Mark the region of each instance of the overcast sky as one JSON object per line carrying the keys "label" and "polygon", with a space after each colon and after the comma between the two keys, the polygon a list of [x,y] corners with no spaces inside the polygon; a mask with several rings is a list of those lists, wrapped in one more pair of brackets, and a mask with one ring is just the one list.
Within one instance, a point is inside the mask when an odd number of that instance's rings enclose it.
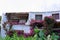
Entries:
{"label": "overcast sky", "polygon": [[0,15],[2,15],[2,13],[9,12],[27,12],[36,11],[34,12],[39,11],[39,12],[46,11],[55,11],[60,10],[60,0],[0,0]]}

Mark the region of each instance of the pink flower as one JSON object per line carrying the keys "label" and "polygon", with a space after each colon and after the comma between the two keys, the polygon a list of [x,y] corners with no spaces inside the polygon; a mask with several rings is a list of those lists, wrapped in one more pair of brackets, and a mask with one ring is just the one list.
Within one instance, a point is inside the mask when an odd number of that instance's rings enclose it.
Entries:
{"label": "pink flower", "polygon": [[13,31],[9,31],[8,30],[7,35],[9,35],[10,37],[13,36]]}
{"label": "pink flower", "polygon": [[52,18],[52,16],[45,16],[45,18]]}

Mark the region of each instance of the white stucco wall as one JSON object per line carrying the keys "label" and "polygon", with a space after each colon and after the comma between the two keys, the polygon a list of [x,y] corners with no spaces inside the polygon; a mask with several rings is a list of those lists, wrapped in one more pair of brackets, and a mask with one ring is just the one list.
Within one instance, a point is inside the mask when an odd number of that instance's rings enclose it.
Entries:
{"label": "white stucco wall", "polygon": [[29,15],[29,20],[34,19],[35,19],[35,15],[42,15],[42,19],[44,19],[45,16],[51,16],[51,13],[43,12],[30,12]]}
{"label": "white stucco wall", "polygon": [[2,24],[5,24],[3,23],[7,21],[6,15],[5,17],[5,13],[3,13],[1,22],[1,36],[4,37],[6,36],[6,31],[3,29],[3,25]]}
{"label": "white stucco wall", "polygon": [[24,25],[13,25],[12,29],[15,30],[24,30],[24,33],[30,33],[30,26]]}
{"label": "white stucco wall", "polygon": [[42,18],[43,20],[45,16],[51,16],[52,13],[42,12],[30,12],[29,15],[29,20],[34,19],[35,19],[35,15],[42,15]]}

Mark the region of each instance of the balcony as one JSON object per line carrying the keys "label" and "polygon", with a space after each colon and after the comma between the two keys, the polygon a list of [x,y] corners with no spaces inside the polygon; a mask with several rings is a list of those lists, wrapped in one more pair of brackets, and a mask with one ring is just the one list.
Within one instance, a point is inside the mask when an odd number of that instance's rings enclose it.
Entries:
{"label": "balcony", "polygon": [[22,24],[20,25],[25,25],[26,21],[27,22],[29,14],[28,16],[28,13],[7,13],[7,17],[9,21],[9,23],[14,24],[12,25]]}

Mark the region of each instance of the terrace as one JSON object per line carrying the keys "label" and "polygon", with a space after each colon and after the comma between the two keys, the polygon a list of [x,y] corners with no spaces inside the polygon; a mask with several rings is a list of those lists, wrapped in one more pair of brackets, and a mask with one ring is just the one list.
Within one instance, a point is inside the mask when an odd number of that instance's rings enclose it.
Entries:
{"label": "terrace", "polygon": [[6,13],[7,15],[7,17],[9,21],[11,24],[16,25],[20,24],[21,25],[25,25],[26,21],[27,22],[29,14],[28,16],[28,13]]}

